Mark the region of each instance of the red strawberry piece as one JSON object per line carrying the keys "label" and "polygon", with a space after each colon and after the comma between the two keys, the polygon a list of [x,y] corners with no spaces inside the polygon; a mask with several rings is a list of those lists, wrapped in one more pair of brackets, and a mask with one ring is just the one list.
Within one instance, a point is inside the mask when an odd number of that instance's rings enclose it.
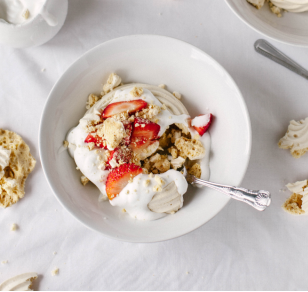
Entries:
{"label": "red strawberry piece", "polygon": [[148,140],[158,139],[158,134],[160,130],[160,126],[157,124],[148,120],[140,118],[135,118],[134,122],[134,126],[132,134],[131,139],[138,137],[146,138]]}
{"label": "red strawberry piece", "polygon": [[130,144],[132,131],[133,130],[133,126],[132,123],[128,122],[129,121],[124,121],[123,124],[127,135],[124,139],[124,145],[128,146]]}
{"label": "red strawberry piece", "polygon": [[110,104],[105,108],[102,114],[102,118],[107,118],[112,116],[123,112],[134,113],[141,110],[147,106],[147,102],[141,99],[139,99],[137,100],[125,101],[117,102]]}
{"label": "red strawberry piece", "polygon": [[104,139],[101,138],[101,137],[90,134],[89,133],[85,140],[85,143],[93,143],[91,142],[95,143],[96,146],[104,149],[107,149],[106,143],[104,143]]}
{"label": "red strawberry piece", "polygon": [[112,170],[109,174],[107,178],[106,186],[106,190],[108,198],[111,200],[117,196],[129,182],[133,178],[141,173],[142,173],[142,168],[134,164],[123,164],[118,167]]}
{"label": "red strawberry piece", "polygon": [[120,163],[118,162],[125,163],[129,163],[131,158],[131,150],[127,148],[117,148],[110,152],[110,157],[109,155],[108,160],[106,163],[106,169],[108,170],[112,168],[112,165],[110,165],[110,161],[114,159],[116,163]]}
{"label": "red strawberry piece", "polygon": [[133,138],[131,141],[130,147],[134,153],[141,154],[142,152],[153,144],[159,142],[158,140],[148,140],[147,138],[141,137],[136,137],[138,138]]}
{"label": "red strawberry piece", "polygon": [[211,124],[213,120],[213,116],[210,112],[210,114],[200,115],[191,120],[191,125],[199,134],[201,136],[207,131]]}

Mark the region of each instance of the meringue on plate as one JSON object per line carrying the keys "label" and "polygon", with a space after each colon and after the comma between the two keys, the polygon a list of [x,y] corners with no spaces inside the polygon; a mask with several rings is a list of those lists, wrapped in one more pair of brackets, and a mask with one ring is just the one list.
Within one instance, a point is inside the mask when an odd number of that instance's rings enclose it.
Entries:
{"label": "meringue on plate", "polygon": [[295,13],[298,13],[308,11],[308,0],[273,0],[269,1],[261,0],[247,0],[247,2],[251,4],[258,9],[261,9],[267,1],[271,10],[271,11],[279,17],[281,17],[281,13],[283,10]]}

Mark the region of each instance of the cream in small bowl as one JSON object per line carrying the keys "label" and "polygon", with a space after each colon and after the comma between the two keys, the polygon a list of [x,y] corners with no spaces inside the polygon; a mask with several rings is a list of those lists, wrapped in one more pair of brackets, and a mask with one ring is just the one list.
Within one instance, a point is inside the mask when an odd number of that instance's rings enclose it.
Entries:
{"label": "cream in small bowl", "polygon": [[61,28],[65,20],[67,13],[68,4],[67,0],[0,0],[0,44],[2,44],[18,48],[37,46],[46,42],[55,36]]}

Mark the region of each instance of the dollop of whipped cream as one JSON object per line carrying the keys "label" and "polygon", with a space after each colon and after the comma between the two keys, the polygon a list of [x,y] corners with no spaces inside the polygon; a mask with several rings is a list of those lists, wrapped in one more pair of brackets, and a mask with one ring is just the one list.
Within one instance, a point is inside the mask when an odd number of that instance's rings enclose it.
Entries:
{"label": "dollop of whipped cream", "polygon": [[[180,209],[183,205],[183,196],[186,192],[188,187],[187,181],[181,173],[175,170],[169,170],[166,172],[155,176],[144,174],[140,174],[133,179],[133,182],[128,184],[120,193],[117,197],[110,201],[111,205],[123,208],[134,218],[141,220],[154,220],[166,216],[166,212],[171,213]],[[159,177],[161,181],[158,181],[157,177]],[[155,200],[154,196],[159,196]],[[153,197],[155,201],[151,202]]]}
{"label": "dollop of whipped cream", "polygon": [[[188,185],[186,180],[182,174],[178,171],[171,169],[164,173],[155,175],[141,174],[137,175],[114,199],[110,201],[111,205],[123,208],[134,218],[141,220],[154,220],[166,216],[166,212],[171,213],[176,211],[182,207],[183,203],[183,195],[186,193]],[[80,121],[79,125],[71,130],[66,137],[69,144],[69,151],[80,170],[90,181],[96,185],[102,194],[99,198],[106,198],[106,182],[110,171],[101,166],[99,156],[104,157],[106,150],[97,148],[93,150],[89,150],[88,144],[84,142],[88,134],[85,127],[90,120],[98,120],[106,104],[103,99],[91,108]],[[162,135],[171,124],[183,124],[188,128],[191,133],[192,137],[198,133],[195,130],[189,127],[188,122],[190,116],[186,114],[178,115],[174,115],[154,96],[150,90],[143,88],[143,93],[141,97],[135,97],[130,93],[135,86],[127,87],[123,90],[120,89],[115,92],[113,98],[109,104],[122,101],[128,101],[142,98],[149,104],[153,104],[163,108],[155,117],[156,123],[160,125],[160,130],[158,136]],[[209,135],[205,135],[199,139],[209,148]],[[201,168],[204,163],[205,175],[208,176],[208,160],[201,165]],[[152,204],[151,201],[156,195],[156,198]],[[172,197],[170,192],[174,192]],[[164,89],[157,88],[159,91]]]}
{"label": "dollop of whipped cream", "polygon": [[274,5],[287,11],[297,13],[301,12],[308,11],[308,0],[271,0],[271,1]]}

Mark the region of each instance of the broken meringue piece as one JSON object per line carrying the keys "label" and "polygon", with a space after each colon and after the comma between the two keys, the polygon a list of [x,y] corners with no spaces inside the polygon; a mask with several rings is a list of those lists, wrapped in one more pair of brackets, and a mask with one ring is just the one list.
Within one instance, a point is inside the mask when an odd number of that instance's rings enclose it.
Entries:
{"label": "broken meringue piece", "polygon": [[38,276],[36,273],[24,273],[26,274],[21,274],[11,278],[5,281],[1,284],[0,285],[0,291],[33,291],[31,288],[31,286],[34,280],[36,280]]}
{"label": "broken meringue piece", "polygon": [[291,154],[294,158],[298,158],[305,154],[308,150],[308,118],[304,119],[306,120],[295,121],[295,120],[290,121],[287,132],[280,140],[278,144],[279,148],[286,149],[290,149]]}
{"label": "broken meringue piece", "polygon": [[265,0],[247,0],[247,2],[254,6],[258,9],[262,8],[265,2]]}
{"label": "broken meringue piece", "polygon": [[152,211],[158,213],[168,213],[172,214],[179,210],[183,205],[183,195],[179,194],[176,186],[174,182],[170,182],[167,186],[163,188],[161,192],[155,194],[152,199],[148,205],[148,208]]}
{"label": "broken meringue piece", "polygon": [[308,180],[303,180],[305,181],[298,181],[294,183],[290,183],[285,186],[292,192],[292,194],[286,201],[283,206],[283,209],[289,213],[294,215],[298,215],[305,214],[308,210]]}

